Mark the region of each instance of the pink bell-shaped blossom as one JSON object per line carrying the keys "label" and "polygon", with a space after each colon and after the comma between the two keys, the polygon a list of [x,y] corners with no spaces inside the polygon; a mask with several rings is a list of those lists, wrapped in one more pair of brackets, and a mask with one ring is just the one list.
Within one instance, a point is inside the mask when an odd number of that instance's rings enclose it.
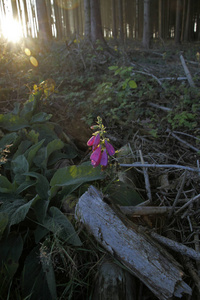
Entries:
{"label": "pink bell-shaped blossom", "polygon": [[99,148],[95,148],[97,149],[92,153],[90,157],[91,163],[93,166],[93,167],[97,167],[100,163],[102,154],[101,156],[101,146],[97,147]]}
{"label": "pink bell-shaped blossom", "polygon": [[114,155],[115,153],[114,147],[109,143],[105,140],[105,146],[107,151],[110,156]]}
{"label": "pink bell-shaped blossom", "polygon": [[105,166],[105,168],[108,164],[108,156],[105,148],[104,150],[101,157],[100,165]]}
{"label": "pink bell-shaped blossom", "polygon": [[98,133],[95,138],[94,141],[93,146],[93,150],[97,148],[97,147],[100,143],[100,134]]}
{"label": "pink bell-shaped blossom", "polygon": [[88,146],[92,146],[93,145],[95,140],[95,136],[93,136],[88,140],[87,144]]}

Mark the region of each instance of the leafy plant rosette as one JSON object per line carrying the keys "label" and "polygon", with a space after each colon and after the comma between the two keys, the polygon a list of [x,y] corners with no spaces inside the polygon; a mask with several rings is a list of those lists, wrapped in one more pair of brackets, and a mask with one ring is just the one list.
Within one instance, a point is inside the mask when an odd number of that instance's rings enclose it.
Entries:
{"label": "leafy plant rosette", "polygon": [[48,243],[49,239],[56,240],[73,247],[80,247],[82,243],[73,225],[60,209],[62,199],[79,188],[82,184],[92,181],[103,179],[105,175],[99,167],[93,168],[91,164],[72,165],[56,170],[54,164],[61,159],[74,159],[78,154],[76,149],[70,144],[66,143],[57,136],[55,129],[57,125],[50,121],[52,115],[38,111],[38,106],[41,99],[41,89],[32,93],[21,109],[19,103],[15,104],[13,111],[6,114],[0,114],[1,139],[0,144],[1,155],[0,164],[0,215],[0,278],[1,282],[0,293],[0,299],[7,299],[12,287],[16,287],[16,282],[20,282],[20,295],[25,299],[39,299],[42,293],[44,299],[57,299],[56,281],[52,259],[52,243]]}

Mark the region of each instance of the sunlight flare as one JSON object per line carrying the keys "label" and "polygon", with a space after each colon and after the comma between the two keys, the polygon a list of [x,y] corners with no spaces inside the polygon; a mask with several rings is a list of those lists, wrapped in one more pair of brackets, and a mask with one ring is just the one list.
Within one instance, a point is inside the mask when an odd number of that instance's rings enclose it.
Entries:
{"label": "sunlight flare", "polygon": [[19,42],[23,35],[22,29],[20,23],[13,19],[14,18],[10,18],[8,19],[4,19],[4,20],[1,25],[1,32],[4,37],[9,41],[14,43]]}

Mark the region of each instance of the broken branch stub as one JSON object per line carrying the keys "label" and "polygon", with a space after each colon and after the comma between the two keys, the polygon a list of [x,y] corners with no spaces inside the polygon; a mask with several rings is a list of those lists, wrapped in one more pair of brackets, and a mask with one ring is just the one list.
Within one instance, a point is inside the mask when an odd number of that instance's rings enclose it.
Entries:
{"label": "broken branch stub", "polygon": [[136,276],[161,300],[169,299],[174,296],[181,298],[184,293],[191,294],[191,288],[184,282],[182,278],[184,274],[179,265],[176,261],[164,248],[154,241],[146,234],[139,232],[137,226],[131,222],[131,226],[129,222],[125,223],[117,214],[103,199],[102,195],[92,186],[83,194],[76,205],[75,217],[85,226],[89,233],[93,235],[98,242],[110,253],[119,259],[128,269],[132,274]]}

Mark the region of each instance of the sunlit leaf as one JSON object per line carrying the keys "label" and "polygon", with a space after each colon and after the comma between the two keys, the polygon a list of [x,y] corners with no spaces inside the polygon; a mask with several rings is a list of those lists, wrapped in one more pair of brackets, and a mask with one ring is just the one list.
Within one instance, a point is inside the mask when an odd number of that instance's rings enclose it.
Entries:
{"label": "sunlit leaf", "polygon": [[134,89],[137,88],[137,85],[135,81],[134,80],[130,80],[128,83],[130,88]]}
{"label": "sunlit leaf", "polygon": [[81,184],[85,182],[97,180],[105,178],[105,174],[102,172],[100,167],[94,168],[92,166],[88,165],[83,165],[77,166],[73,165],[65,168],[58,169],[51,180],[50,184],[52,187],[55,186],[64,186],[77,184]]}

